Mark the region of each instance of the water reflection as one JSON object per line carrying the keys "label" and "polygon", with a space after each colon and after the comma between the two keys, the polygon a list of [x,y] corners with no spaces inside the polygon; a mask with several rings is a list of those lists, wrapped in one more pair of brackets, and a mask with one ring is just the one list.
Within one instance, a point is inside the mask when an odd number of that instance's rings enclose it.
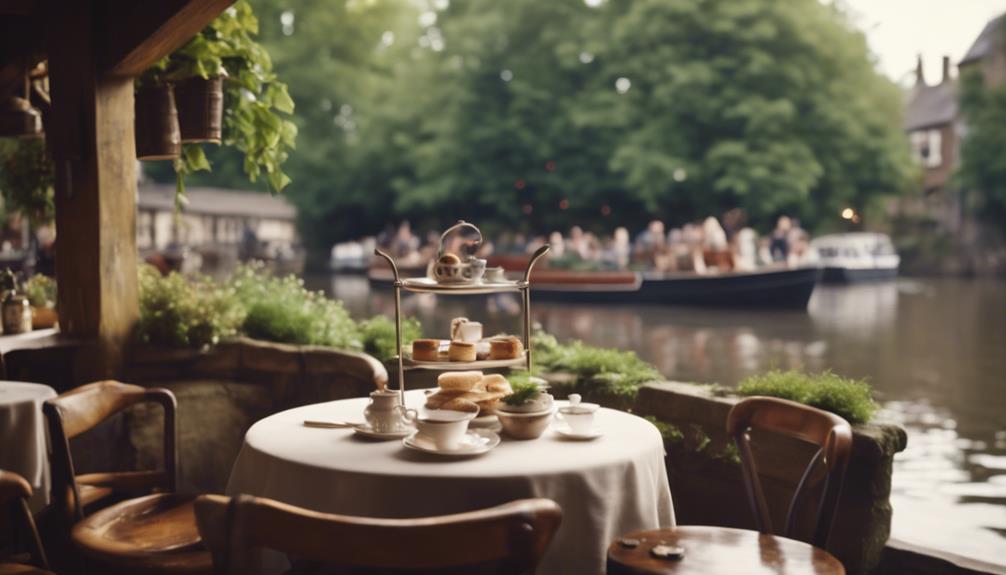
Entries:
{"label": "water reflection", "polygon": [[[806,312],[708,309],[621,305],[617,306],[575,305],[558,302],[532,302],[533,320],[561,339],[576,338],[596,345],[634,350],[671,379],[734,385],[745,376],[772,368],[830,369],[844,375],[869,378],[885,408],[882,416],[901,423],[909,432],[909,448],[897,458],[894,478],[895,536],[998,563],[1006,537],[1006,308],[1006,281],[910,280],[863,285],[817,288]],[[519,301],[513,297],[476,297],[436,299],[433,295],[409,295],[403,298],[403,312],[422,320],[428,335],[444,337],[452,317],[461,315],[482,320],[488,333],[520,331]],[[394,302],[389,286],[371,291],[365,277],[314,280],[313,285],[343,299],[353,315],[393,314]]]}

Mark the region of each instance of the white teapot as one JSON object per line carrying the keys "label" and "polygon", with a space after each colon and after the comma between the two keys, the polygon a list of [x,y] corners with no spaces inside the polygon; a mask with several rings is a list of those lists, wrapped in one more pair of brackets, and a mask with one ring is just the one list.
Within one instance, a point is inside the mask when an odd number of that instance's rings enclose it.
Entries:
{"label": "white teapot", "polygon": [[364,416],[371,429],[378,433],[393,433],[401,431],[411,426],[411,422],[416,416],[416,411],[399,404],[399,391],[382,389],[370,393],[371,401],[364,410]]}

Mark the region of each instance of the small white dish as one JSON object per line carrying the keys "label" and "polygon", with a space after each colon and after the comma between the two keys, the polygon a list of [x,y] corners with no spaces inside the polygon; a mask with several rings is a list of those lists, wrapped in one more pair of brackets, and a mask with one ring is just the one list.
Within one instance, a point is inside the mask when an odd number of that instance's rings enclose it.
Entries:
{"label": "small white dish", "polygon": [[555,432],[566,439],[584,441],[588,441],[596,439],[602,436],[604,434],[598,428],[594,427],[585,432],[576,432],[566,426],[556,426],[554,428]]}
{"label": "small white dish", "polygon": [[432,440],[424,436],[420,435],[418,431],[411,434],[403,439],[403,445],[408,449],[441,456],[474,456],[486,453],[498,445],[502,438],[496,433],[487,429],[468,429],[458,448],[453,450],[439,450]]}
{"label": "small white dish", "polygon": [[368,424],[360,424],[352,426],[353,431],[357,434],[370,439],[389,440],[403,438],[416,432],[415,428],[411,426],[404,427],[398,430],[389,432],[379,432],[375,430]]}

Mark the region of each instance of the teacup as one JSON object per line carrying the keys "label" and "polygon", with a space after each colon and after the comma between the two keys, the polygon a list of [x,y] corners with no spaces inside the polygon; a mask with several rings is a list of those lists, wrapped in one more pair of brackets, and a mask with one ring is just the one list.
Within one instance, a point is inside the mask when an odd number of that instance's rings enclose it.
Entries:
{"label": "teacup", "polygon": [[591,432],[593,428],[595,414],[599,408],[599,404],[585,403],[581,403],[581,396],[578,394],[570,394],[569,398],[569,405],[559,408],[557,417],[568,425],[571,431],[576,434],[587,434]]}
{"label": "teacup", "polygon": [[494,267],[486,267],[484,274],[484,280],[490,283],[498,283],[506,280],[504,269],[499,266]]}
{"label": "teacup", "polygon": [[419,435],[432,441],[438,450],[445,451],[454,451],[459,448],[467,430],[470,421],[476,417],[477,413],[469,413],[445,410],[436,410],[417,416],[415,420]]}
{"label": "teacup", "polygon": [[383,389],[370,392],[371,401],[364,410],[364,416],[371,429],[378,433],[392,433],[401,431],[408,427],[410,420],[414,418],[416,411],[412,409],[408,409],[398,403],[399,399],[399,391]]}

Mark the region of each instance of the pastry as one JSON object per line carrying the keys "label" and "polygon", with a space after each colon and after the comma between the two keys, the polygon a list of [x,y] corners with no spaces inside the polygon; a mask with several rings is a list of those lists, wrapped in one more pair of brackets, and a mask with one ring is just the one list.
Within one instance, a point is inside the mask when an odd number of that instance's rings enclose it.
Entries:
{"label": "pastry", "polygon": [[439,341],[434,339],[417,339],[412,342],[412,359],[419,361],[437,361],[439,358]]}
{"label": "pastry", "polygon": [[461,263],[460,259],[457,255],[450,253],[446,253],[439,258],[438,263],[442,264],[451,265],[457,265]]}
{"label": "pastry", "polygon": [[450,361],[469,362],[476,361],[476,353],[475,344],[470,342],[452,341],[450,344],[448,351],[448,358]]}
{"label": "pastry", "polygon": [[478,322],[474,322],[462,317],[452,319],[450,337],[452,341],[459,341],[475,343],[482,339],[482,324]]}
{"label": "pastry", "polygon": [[493,360],[512,359],[519,357],[523,352],[523,346],[520,340],[514,336],[508,336],[497,338],[490,340],[490,352],[489,359]]}
{"label": "pastry", "polygon": [[502,393],[505,395],[510,395],[513,391],[507,379],[503,376],[499,374],[490,374],[484,376],[480,382],[480,385],[484,386],[487,392]]}
{"label": "pastry", "polygon": [[469,413],[475,413],[480,412],[481,408],[478,404],[468,399],[461,397],[456,397],[442,404],[439,408],[453,411],[457,411]]}
{"label": "pastry", "polygon": [[439,374],[437,381],[438,385],[441,390],[454,391],[471,391],[483,378],[483,372],[479,371],[459,371],[457,372],[450,372]]}

